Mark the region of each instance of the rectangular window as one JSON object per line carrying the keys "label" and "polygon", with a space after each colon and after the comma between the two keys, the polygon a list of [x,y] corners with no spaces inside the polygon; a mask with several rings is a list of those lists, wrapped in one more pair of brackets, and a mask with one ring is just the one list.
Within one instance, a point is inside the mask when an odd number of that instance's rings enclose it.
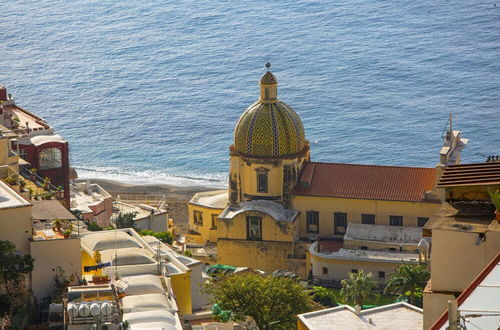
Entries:
{"label": "rectangular window", "polygon": [[390,224],[392,226],[403,226],[403,216],[391,216],[393,215],[389,216]]}
{"label": "rectangular window", "polygon": [[250,240],[261,240],[262,238],[262,225],[261,221],[262,221],[261,217],[253,216],[247,216],[247,239]]}
{"label": "rectangular window", "polygon": [[385,277],[385,272],[381,271],[379,271],[378,274],[379,278],[384,279]]}
{"label": "rectangular window", "polygon": [[216,214],[212,214],[211,217],[211,229],[215,230],[216,228],[217,230],[217,223],[218,215]]}
{"label": "rectangular window", "polygon": [[347,225],[347,214],[338,212],[339,213],[334,213],[334,233],[337,234],[345,234],[346,229]]}
{"label": "rectangular window", "polygon": [[199,211],[193,211],[193,214],[194,224],[199,225],[203,225],[203,213]]}
{"label": "rectangular window", "polygon": [[328,273],[328,268],[326,267],[322,267],[322,273],[323,275],[327,275]]}
{"label": "rectangular window", "polygon": [[429,219],[428,217],[418,217],[417,220],[418,227],[423,227]]}
{"label": "rectangular window", "polygon": [[375,224],[375,215],[373,214],[362,214],[362,224]]}
{"label": "rectangular window", "polygon": [[319,212],[317,211],[307,211],[306,213],[307,227],[307,232],[310,233],[318,233],[319,231]]}
{"label": "rectangular window", "polygon": [[259,193],[267,193],[268,191],[268,176],[267,172],[263,171],[258,171],[260,172],[257,172],[257,189]]}
{"label": "rectangular window", "polygon": [[353,269],[352,268],[351,273],[356,273],[354,274],[358,273],[358,270],[357,269]]}
{"label": "rectangular window", "polygon": [[363,250],[368,250],[368,247],[366,246],[361,246],[360,249]]}

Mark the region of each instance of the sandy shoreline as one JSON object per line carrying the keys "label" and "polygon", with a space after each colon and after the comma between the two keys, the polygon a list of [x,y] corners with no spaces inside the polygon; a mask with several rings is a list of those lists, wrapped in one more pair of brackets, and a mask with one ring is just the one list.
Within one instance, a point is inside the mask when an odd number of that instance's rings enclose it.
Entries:
{"label": "sandy shoreline", "polygon": [[[194,186],[178,186],[166,184],[130,184],[114,180],[90,178],[91,183],[96,183],[110,193],[114,199],[121,194],[135,194],[140,195],[144,194],[155,195],[164,195],[169,206],[169,217],[174,219],[176,225],[180,230],[187,228],[188,215],[187,212],[187,204],[194,194],[198,192],[221,189],[216,187]],[[75,181],[82,181],[83,179]]]}

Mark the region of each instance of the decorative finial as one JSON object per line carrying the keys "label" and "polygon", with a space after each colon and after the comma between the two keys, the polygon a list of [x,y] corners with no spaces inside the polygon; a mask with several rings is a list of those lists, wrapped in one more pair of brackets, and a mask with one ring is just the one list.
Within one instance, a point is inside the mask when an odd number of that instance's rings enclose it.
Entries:
{"label": "decorative finial", "polygon": [[269,62],[268,61],[265,65],[265,66],[268,70],[271,66],[271,63]]}

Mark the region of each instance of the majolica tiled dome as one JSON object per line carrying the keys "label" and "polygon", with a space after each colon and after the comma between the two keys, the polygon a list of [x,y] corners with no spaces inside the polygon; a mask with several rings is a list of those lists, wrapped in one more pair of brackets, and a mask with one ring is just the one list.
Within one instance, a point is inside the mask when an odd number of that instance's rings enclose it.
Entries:
{"label": "majolica tiled dome", "polygon": [[238,153],[244,156],[260,158],[288,158],[297,155],[305,150],[306,146],[304,130],[303,125],[300,118],[294,110],[286,104],[277,99],[277,81],[273,74],[268,71],[264,75],[260,80],[261,94],[260,99],[249,107],[241,116],[236,126],[234,150]]}

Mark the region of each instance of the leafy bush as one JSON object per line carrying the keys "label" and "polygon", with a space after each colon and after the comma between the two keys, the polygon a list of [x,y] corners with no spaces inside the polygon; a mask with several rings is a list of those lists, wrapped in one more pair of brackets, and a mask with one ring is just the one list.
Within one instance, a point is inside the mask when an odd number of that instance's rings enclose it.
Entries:
{"label": "leafy bush", "polygon": [[317,302],[326,307],[333,307],[337,306],[336,299],[334,292],[330,289],[324,287],[318,286],[313,286],[312,289],[312,297],[315,302]]}
{"label": "leafy bush", "polygon": [[140,229],[139,234],[143,236],[147,236],[147,235],[155,237],[162,242],[170,244],[174,243],[173,242],[173,237],[171,233],[169,232],[157,232],[149,230],[141,230]]}
{"label": "leafy bush", "polygon": [[93,221],[94,222],[90,222],[87,226],[87,229],[91,231],[101,231],[104,229],[98,225],[97,222]]}
{"label": "leafy bush", "polygon": [[130,228],[137,229],[134,219],[137,214],[136,212],[131,212],[127,213],[119,213],[115,220],[116,227],[119,228]]}

